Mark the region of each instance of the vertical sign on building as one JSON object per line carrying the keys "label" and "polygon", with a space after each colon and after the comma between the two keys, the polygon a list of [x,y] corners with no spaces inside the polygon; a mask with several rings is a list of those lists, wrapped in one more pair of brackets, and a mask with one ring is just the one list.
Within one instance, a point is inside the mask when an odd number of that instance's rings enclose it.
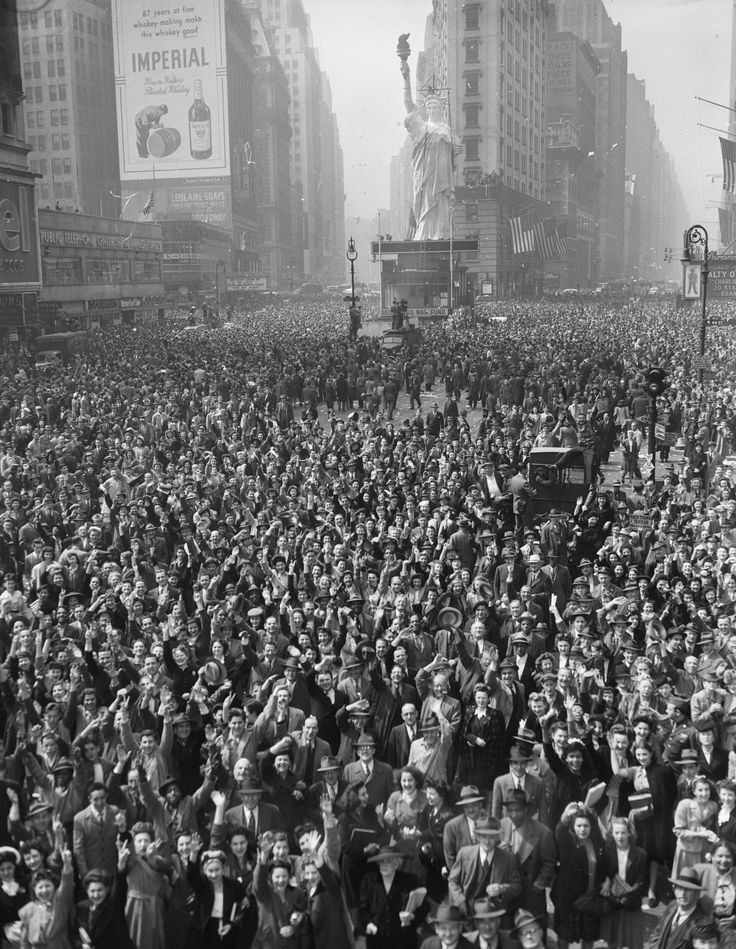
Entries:
{"label": "vertical sign on building", "polygon": [[113,0],[114,50],[120,168],[122,181],[185,178],[209,178],[229,175],[226,50],[224,0],[185,0],[162,7],[147,0]]}

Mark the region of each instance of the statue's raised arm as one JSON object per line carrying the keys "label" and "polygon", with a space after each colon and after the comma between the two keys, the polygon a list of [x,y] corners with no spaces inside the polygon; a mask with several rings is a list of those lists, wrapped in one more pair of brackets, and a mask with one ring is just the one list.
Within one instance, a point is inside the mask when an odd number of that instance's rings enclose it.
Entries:
{"label": "statue's raised arm", "polygon": [[397,46],[397,54],[401,61],[400,70],[404,80],[404,103],[407,114],[411,113],[416,107],[412,96],[411,85],[410,68],[408,64],[408,58],[411,52],[408,40],[410,33],[399,35]]}

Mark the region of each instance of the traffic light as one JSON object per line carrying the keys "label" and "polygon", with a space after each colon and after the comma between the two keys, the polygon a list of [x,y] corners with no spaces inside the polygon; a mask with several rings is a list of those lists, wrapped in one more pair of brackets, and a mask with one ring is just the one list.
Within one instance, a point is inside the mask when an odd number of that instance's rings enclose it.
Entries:
{"label": "traffic light", "polygon": [[667,372],[660,367],[654,366],[648,369],[646,375],[646,391],[649,396],[655,398],[663,393],[668,387]]}

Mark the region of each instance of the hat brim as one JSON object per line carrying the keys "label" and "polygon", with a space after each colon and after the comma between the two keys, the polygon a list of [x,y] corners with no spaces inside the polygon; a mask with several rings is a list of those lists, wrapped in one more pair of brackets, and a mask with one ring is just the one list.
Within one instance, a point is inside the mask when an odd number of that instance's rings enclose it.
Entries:
{"label": "hat brim", "polygon": [[703,885],[698,885],[688,880],[685,880],[673,878],[668,878],[668,882],[672,883],[674,886],[696,892],[703,892]]}
{"label": "hat brim", "polygon": [[526,927],[535,923],[542,925],[543,923],[543,917],[538,915],[526,919],[521,923],[517,926],[515,926],[511,931],[512,936]]}
{"label": "hat brim", "polygon": [[383,860],[393,860],[397,862],[403,862],[406,858],[406,854],[395,852],[380,852],[368,858],[367,863],[377,863]]}
{"label": "hat brim", "polygon": [[503,917],[506,913],[505,907],[499,910],[474,913],[468,917],[469,920],[490,919]]}
{"label": "hat brim", "polygon": [[485,797],[479,795],[462,799],[457,801],[455,807],[461,807],[469,804],[478,803],[485,803]]}

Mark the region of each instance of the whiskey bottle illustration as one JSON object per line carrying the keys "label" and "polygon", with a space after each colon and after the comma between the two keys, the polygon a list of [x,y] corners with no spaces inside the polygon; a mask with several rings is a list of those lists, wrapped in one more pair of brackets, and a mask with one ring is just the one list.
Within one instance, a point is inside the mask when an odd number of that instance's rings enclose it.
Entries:
{"label": "whiskey bottle illustration", "polygon": [[190,149],[193,158],[201,160],[211,158],[212,152],[211,114],[209,107],[203,101],[202,84],[202,79],[195,79],[194,84],[194,100],[189,110],[188,117],[189,121]]}

